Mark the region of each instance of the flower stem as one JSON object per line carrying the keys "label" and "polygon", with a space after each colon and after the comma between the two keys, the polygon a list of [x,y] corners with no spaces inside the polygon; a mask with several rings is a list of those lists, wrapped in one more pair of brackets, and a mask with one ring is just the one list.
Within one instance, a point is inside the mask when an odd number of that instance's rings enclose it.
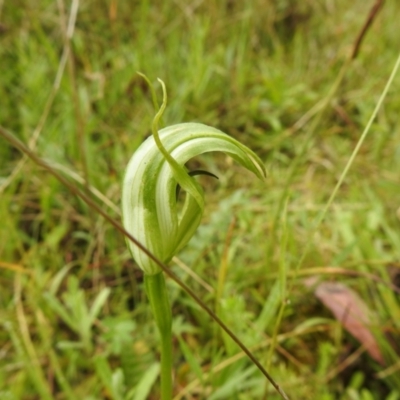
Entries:
{"label": "flower stem", "polygon": [[172,400],[172,315],[165,283],[165,279],[163,273],[161,272],[154,275],[145,275],[144,277],[145,287],[152,311],[160,334],[161,346],[161,400]]}

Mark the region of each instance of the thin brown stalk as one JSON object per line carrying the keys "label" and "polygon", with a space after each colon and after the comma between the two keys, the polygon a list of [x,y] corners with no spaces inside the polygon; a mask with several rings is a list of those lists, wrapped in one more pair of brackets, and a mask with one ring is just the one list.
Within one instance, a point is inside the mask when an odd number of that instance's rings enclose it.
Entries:
{"label": "thin brown stalk", "polygon": [[151,259],[174,281],[221,327],[242,350],[257,367],[260,371],[273,386],[281,396],[285,400],[289,399],[283,390],[251,352],[220,318],[183,282],[163,263],[135,238],[128,232],[124,228],[121,224],[106,212],[93,200],[85,193],[69,181],[49,164],[30,149],[10,132],[4,128],[0,126],[0,135],[5,138],[8,142],[22,153],[27,155],[34,163],[43,168],[52,175],[67,188],[72,193],[85,202],[91,209],[99,214],[105,219],[121,233],[133,243]]}
{"label": "thin brown stalk", "polygon": [[352,60],[354,60],[357,56],[361,47],[362,42],[367,32],[368,31],[379,12],[381,10],[384,3],[384,0],[376,0],[371,9],[364,24],[357,37],[353,46],[353,49],[350,58]]}

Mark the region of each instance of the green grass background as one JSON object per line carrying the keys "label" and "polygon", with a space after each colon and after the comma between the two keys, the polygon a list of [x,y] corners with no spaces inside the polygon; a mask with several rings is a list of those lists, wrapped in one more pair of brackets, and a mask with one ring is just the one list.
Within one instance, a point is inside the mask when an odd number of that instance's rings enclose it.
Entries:
{"label": "green grass background", "polygon": [[[336,0],[298,2],[289,0],[197,1],[167,0],[162,2],[105,0],[69,1],[0,1],[0,122],[82,188],[85,180],[105,196],[104,208],[119,220],[120,187],[126,164],[138,145],[149,135],[154,112],[148,88],[136,71],[144,72],[155,83],[157,76],[166,82],[169,98],[163,124],[197,121],[217,127],[248,145],[264,160],[270,175],[261,183],[222,154],[213,154],[193,160],[189,167],[206,169],[220,177],[218,181],[203,176],[207,205],[203,223],[194,238],[171,265],[175,272],[204,299],[254,352],[291,399],[353,400],[400,399],[400,301],[392,286],[400,283],[400,77],[396,78],[385,101],[331,208],[314,235],[314,222],[325,205],[378,100],[399,52],[400,2],[387,0],[366,36],[356,59],[352,61],[332,99],[327,97],[365,21],[373,2]],[[19,169],[21,154],[0,138],[0,399],[159,399],[158,338],[143,289],[142,274],[129,255],[123,237],[47,173],[28,161]],[[174,315],[175,399],[279,399],[278,395],[238,349],[177,285],[168,280]],[[361,296],[374,316],[373,330],[385,358],[385,367],[376,363],[318,300],[303,279],[309,277],[347,284]],[[67,24],[75,5],[78,9],[76,23]]]}

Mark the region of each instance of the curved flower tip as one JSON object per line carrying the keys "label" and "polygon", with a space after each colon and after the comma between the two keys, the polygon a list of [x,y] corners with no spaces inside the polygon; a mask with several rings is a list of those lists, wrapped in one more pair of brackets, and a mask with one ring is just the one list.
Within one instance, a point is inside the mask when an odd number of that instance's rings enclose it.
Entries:
{"label": "curved flower tip", "polygon": [[[123,184],[122,200],[123,216],[123,223],[127,231],[135,237],[162,262],[167,263],[189,241],[200,223],[204,208],[204,197],[202,189],[195,179],[188,174],[184,166],[189,159],[206,152],[218,151],[226,153],[262,180],[266,174],[265,168],[259,157],[247,147],[219,130],[202,124],[194,123],[183,123],[165,128],[159,131],[159,137],[164,148],[170,157],[166,158],[160,150],[153,136],[148,138],[135,152],[127,167]],[[129,241],[128,246],[135,260],[144,273],[152,275],[161,271],[160,267],[138,248]],[[185,202],[182,210],[178,213],[176,193],[177,184],[181,186],[186,192]]]}

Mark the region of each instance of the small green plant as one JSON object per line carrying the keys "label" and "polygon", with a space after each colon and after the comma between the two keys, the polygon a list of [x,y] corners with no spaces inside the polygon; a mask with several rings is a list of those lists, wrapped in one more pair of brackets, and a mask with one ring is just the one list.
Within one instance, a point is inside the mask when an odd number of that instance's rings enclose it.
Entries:
{"label": "small green plant", "polygon": [[[123,222],[126,230],[130,233],[163,263],[168,263],[177,252],[185,246],[193,235],[200,223],[204,208],[204,194],[201,187],[184,166],[189,159],[206,152],[220,151],[229,155],[262,180],[265,176],[265,168],[259,157],[243,144],[214,128],[196,123],[184,123],[168,127],[158,132],[158,125],[166,106],[167,99],[165,85],[160,79],[163,90],[163,102],[153,121],[152,128],[153,135],[140,146],[129,162],[124,179],[122,196]],[[132,242],[128,242],[128,246],[139,267],[143,270],[146,290],[152,310],[161,337],[161,385],[162,399],[167,400],[172,398],[172,359],[171,336],[172,316],[163,273],[160,267]],[[182,210],[179,212],[177,193],[179,187],[187,192]],[[155,95],[152,88],[154,100]]]}

